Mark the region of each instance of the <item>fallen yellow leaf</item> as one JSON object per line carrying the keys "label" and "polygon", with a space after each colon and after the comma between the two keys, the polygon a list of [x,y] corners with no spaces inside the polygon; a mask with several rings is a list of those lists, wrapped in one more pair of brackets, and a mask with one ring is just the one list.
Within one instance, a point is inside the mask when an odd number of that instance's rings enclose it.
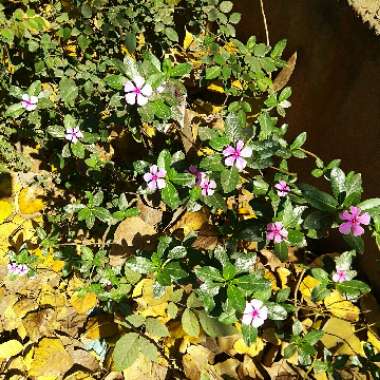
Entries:
{"label": "fallen yellow leaf", "polygon": [[29,372],[29,376],[58,376],[62,375],[72,367],[73,361],[71,357],[59,339],[43,338],[39,343],[35,351],[34,357]]}
{"label": "fallen yellow leaf", "polygon": [[78,293],[74,293],[70,300],[71,304],[78,313],[79,314],[86,314],[96,306],[97,302],[97,298],[95,293],[93,292],[88,292],[83,295],[82,295]]}
{"label": "fallen yellow leaf", "polygon": [[358,321],[359,319],[360,309],[351,302],[346,300],[342,297],[338,291],[334,290],[331,294],[324,298],[324,303],[329,312],[334,316],[345,320],[352,321]]}
{"label": "fallen yellow leaf", "polygon": [[254,343],[253,343],[249,346],[247,346],[242,338],[239,339],[235,342],[233,347],[238,354],[247,354],[252,357],[254,357],[260,354],[260,353],[263,349],[265,345],[262,339],[258,337]]}
{"label": "fallen yellow leaf", "polygon": [[29,187],[21,190],[18,199],[18,205],[19,209],[22,214],[34,214],[41,211],[45,206],[45,202],[41,199],[42,190],[38,188],[34,187]]}
{"label": "fallen yellow leaf", "polygon": [[364,355],[363,347],[359,339],[355,334],[354,326],[349,322],[341,319],[335,318],[330,318],[323,327],[324,334],[321,339],[321,341],[327,349],[331,350],[335,350],[335,353],[341,355]]}
{"label": "fallen yellow leaf", "polygon": [[13,210],[13,206],[9,201],[1,200],[0,203],[0,223],[3,223],[4,219],[5,220],[12,214]]}
{"label": "fallen yellow leaf", "polygon": [[20,353],[23,349],[23,345],[18,341],[13,339],[8,341],[1,344],[0,345],[0,359],[8,359]]}

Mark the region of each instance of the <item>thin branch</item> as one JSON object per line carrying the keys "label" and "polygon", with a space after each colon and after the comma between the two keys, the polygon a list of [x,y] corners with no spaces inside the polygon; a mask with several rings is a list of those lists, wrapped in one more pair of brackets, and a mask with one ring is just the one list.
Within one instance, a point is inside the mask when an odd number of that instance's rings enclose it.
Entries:
{"label": "thin branch", "polygon": [[266,16],[264,8],[263,0],[259,0],[260,2],[260,6],[263,19],[265,29],[266,39],[267,46],[270,46],[269,31],[268,29]]}

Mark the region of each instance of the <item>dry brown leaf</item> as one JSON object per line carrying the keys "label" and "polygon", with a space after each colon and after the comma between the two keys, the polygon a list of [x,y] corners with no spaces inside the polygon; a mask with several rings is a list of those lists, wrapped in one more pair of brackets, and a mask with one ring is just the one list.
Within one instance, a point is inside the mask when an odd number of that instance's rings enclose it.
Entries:
{"label": "dry brown leaf", "polygon": [[140,217],[137,216],[128,218],[119,224],[115,232],[113,244],[112,243],[110,254],[110,265],[117,266],[124,264],[128,257],[132,256],[135,253],[136,249],[152,250],[155,246],[156,231],[151,225],[147,223]]}
{"label": "dry brown leaf", "polygon": [[279,73],[276,77],[273,82],[273,91],[275,92],[279,91],[285,87],[289,81],[295,69],[297,61],[297,52],[294,52],[287,62],[287,64]]}
{"label": "dry brown leaf", "polygon": [[272,251],[265,249],[264,249],[259,252],[267,259],[267,264],[265,264],[270,266],[271,271],[275,272],[277,268],[285,267],[285,263],[282,262]]}
{"label": "dry brown leaf", "polygon": [[214,367],[218,375],[223,376],[229,376],[230,378],[237,379],[239,378],[237,371],[238,368],[241,363],[239,360],[233,358],[229,358],[231,359],[228,359],[223,362],[215,364]]}
{"label": "dry brown leaf", "polygon": [[162,221],[163,212],[166,211],[166,206],[161,200],[158,205],[159,206],[155,206],[151,200],[149,199],[138,197],[137,200],[137,207],[140,212],[140,216],[143,220],[145,222],[150,225],[154,226],[158,224]]}
{"label": "dry brown leaf", "polygon": [[127,369],[123,371],[124,379],[133,380],[142,380],[140,379],[149,380],[165,380],[167,374],[168,368],[164,366],[146,359],[143,355],[140,355],[136,361]]}
{"label": "dry brown leaf", "polygon": [[192,243],[193,248],[198,249],[202,249],[211,250],[215,248],[218,243],[218,235],[216,230],[213,226],[209,224],[206,224],[202,226],[202,227],[199,231],[196,240]]}

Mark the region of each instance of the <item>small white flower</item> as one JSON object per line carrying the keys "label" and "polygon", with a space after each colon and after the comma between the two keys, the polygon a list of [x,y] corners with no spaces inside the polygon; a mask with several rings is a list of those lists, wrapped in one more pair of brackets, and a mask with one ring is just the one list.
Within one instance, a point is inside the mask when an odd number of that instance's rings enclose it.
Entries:
{"label": "small white flower", "polygon": [[268,317],[268,308],[264,305],[262,301],[254,298],[251,302],[247,302],[245,309],[243,314],[242,323],[246,325],[251,325],[256,328],[264,324],[265,321]]}
{"label": "small white flower", "polygon": [[291,107],[291,102],[288,101],[288,100],[284,100],[280,102],[279,105],[281,107],[285,109]]}
{"label": "small white flower", "polygon": [[152,87],[148,84],[146,84],[144,78],[140,76],[135,76],[132,80],[127,82],[124,87],[125,93],[125,99],[128,104],[133,105],[137,103],[139,106],[143,106],[147,104],[149,99],[153,92]]}
{"label": "small white flower", "polygon": [[76,144],[79,140],[79,139],[83,137],[83,133],[80,131],[79,127],[76,127],[72,128],[67,128],[66,131],[65,138],[72,143]]}
{"label": "small white flower", "polygon": [[32,111],[36,109],[37,107],[38,101],[38,97],[34,96],[30,96],[27,94],[23,94],[22,97],[22,101],[21,103],[24,108],[28,111]]}

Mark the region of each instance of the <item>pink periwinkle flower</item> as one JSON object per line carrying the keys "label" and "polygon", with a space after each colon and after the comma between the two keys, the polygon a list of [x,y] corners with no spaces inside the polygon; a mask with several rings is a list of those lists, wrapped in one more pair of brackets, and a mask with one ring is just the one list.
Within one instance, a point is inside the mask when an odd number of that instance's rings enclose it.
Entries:
{"label": "pink periwinkle flower", "polygon": [[74,143],[74,144],[78,142],[80,138],[83,138],[83,134],[80,130],[79,127],[75,127],[73,128],[68,128],[66,129],[65,138],[72,143]]}
{"label": "pink periwinkle flower", "polygon": [[132,80],[127,82],[124,86],[125,93],[125,99],[127,103],[131,105],[138,104],[139,106],[143,106],[147,104],[150,96],[152,95],[153,91],[152,87],[148,84],[146,84],[144,78],[140,76],[135,76]]}
{"label": "pink periwinkle flower", "polygon": [[276,243],[280,243],[285,239],[286,239],[288,235],[288,231],[286,230],[281,222],[275,222],[267,225],[267,228],[266,237],[268,241],[273,240],[275,244]]}
{"label": "pink periwinkle flower", "polygon": [[334,272],[332,278],[334,282],[340,283],[348,280],[349,279],[348,272],[346,269],[336,267],[336,272]]}
{"label": "pink periwinkle flower", "polygon": [[8,271],[12,274],[18,275],[21,276],[25,275],[28,273],[29,269],[25,264],[9,263],[7,267]]}
{"label": "pink periwinkle flower", "polygon": [[281,180],[274,186],[277,190],[277,192],[278,196],[283,197],[288,196],[286,195],[290,192],[290,188],[287,183],[283,180]]}
{"label": "pink periwinkle flower", "polygon": [[143,177],[144,179],[147,183],[150,190],[154,191],[157,189],[162,189],[166,186],[165,175],[166,177],[166,172],[164,169],[160,168],[156,165],[152,165],[150,168],[149,172],[145,173]]}
{"label": "pink periwinkle flower", "polygon": [[199,185],[201,184],[202,178],[204,174],[203,172],[199,171],[197,167],[195,165],[191,165],[188,169],[188,171],[196,177],[196,184]]}
{"label": "pink periwinkle flower", "polygon": [[205,175],[203,175],[201,181],[200,186],[202,190],[202,195],[205,196],[210,196],[214,194],[216,187],[217,186],[215,181],[209,178]]}
{"label": "pink periwinkle flower", "polygon": [[339,226],[339,230],[342,234],[346,235],[351,234],[355,236],[359,236],[364,234],[364,229],[360,225],[368,225],[370,222],[370,216],[367,212],[362,212],[359,207],[351,206],[349,210],[350,211],[346,210],[339,214],[339,218],[344,222]]}
{"label": "pink periwinkle flower", "polygon": [[31,96],[27,94],[23,94],[22,97],[22,101],[21,103],[24,108],[28,111],[32,111],[36,109],[37,107],[38,99],[39,98],[35,96]]}
{"label": "pink periwinkle flower", "polygon": [[264,305],[262,301],[257,299],[253,299],[252,301],[246,303],[246,306],[243,314],[242,323],[246,325],[251,325],[256,328],[264,324],[265,321],[268,317],[268,308]]}
{"label": "pink periwinkle flower", "polygon": [[244,159],[252,156],[252,149],[248,147],[244,147],[244,142],[241,140],[239,140],[236,145],[236,147],[229,145],[223,150],[223,154],[225,158],[225,166],[235,166],[240,172],[246,167],[247,161]]}

